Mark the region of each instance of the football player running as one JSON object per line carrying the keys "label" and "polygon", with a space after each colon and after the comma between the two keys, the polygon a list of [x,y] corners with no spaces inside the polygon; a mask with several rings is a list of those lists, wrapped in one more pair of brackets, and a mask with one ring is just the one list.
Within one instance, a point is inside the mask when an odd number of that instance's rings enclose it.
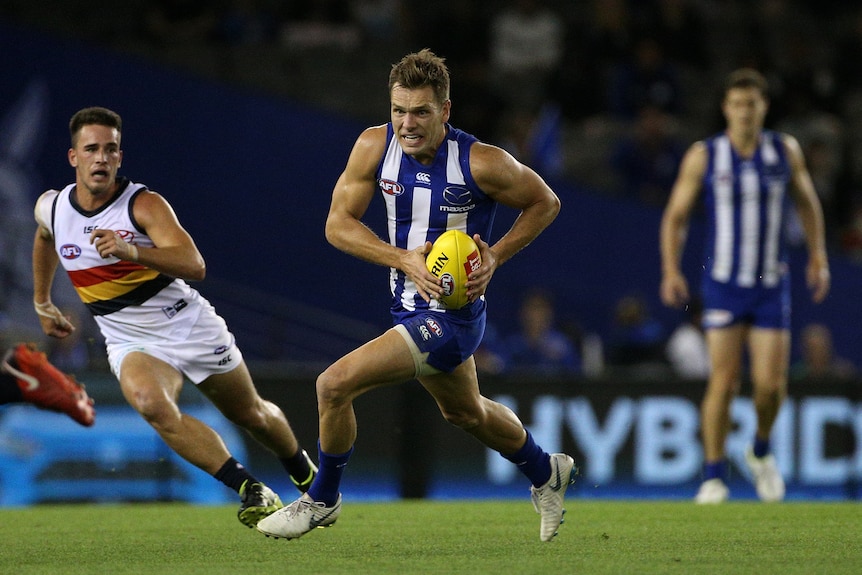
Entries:
{"label": "football player running", "polygon": [[[340,483],[358,433],[353,400],[374,388],[417,379],[435,400],[443,417],[516,465],[530,482],[535,509],[541,514],[540,540],[551,541],[563,519],[563,497],[577,470],[572,458],[562,453],[550,454],[541,448],[511,409],[480,394],[474,354],[483,336],[486,318],[485,291],[496,269],[535,239],[556,218],[561,201],[539,175],[503,150],[484,143],[450,125],[449,73],[442,59],[427,49],[408,55],[392,67],[389,78],[390,123],[363,130],[356,141],[345,168],[335,185],[325,229],[328,241],[336,248],[363,260],[389,269],[394,327],[336,361],[319,376],[316,383],[319,414],[319,472],[306,495],[258,523],[258,530],[269,536],[291,539],[334,523],[342,510]],[[460,309],[448,309],[439,301],[443,292],[440,280],[427,270],[425,257],[435,239],[449,229],[458,229],[473,237],[480,249],[482,265],[467,277],[468,304]],[[379,194],[386,205],[389,225],[388,241],[381,239],[360,221],[374,197]],[[509,230],[493,246],[487,243],[498,203],[521,211]]]}
{"label": "football player running", "polygon": [[241,353],[225,323],[206,299],[186,282],[205,278],[205,262],[191,237],[180,224],[171,206],[160,194],[117,174],[123,156],[121,148],[122,117],[107,108],[92,107],[75,112],[70,122],[71,146],[67,157],[76,174],[76,181],[59,190],[48,190],[38,199],[35,212],[38,225],[33,244],[34,303],[43,331],[51,337],[67,337],[75,328],[51,301],[51,288],[58,265],[61,261],[77,293],[92,314],[106,342],[109,364],[127,401],[176,453],[240,494],[239,520],[249,527],[282,506],[280,498],[232,457],[220,436],[203,422],[182,412],[178,399],[186,377],[227,417],[276,455],[301,492],[311,484],[316,468],[300,445],[281,409],[259,396]]}

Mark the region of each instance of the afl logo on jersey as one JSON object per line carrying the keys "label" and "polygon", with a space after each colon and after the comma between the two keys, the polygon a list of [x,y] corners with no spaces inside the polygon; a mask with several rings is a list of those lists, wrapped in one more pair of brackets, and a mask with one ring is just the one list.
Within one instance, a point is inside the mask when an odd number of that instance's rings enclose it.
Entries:
{"label": "afl logo on jersey", "polygon": [[81,256],[82,252],[81,248],[74,244],[65,244],[59,248],[59,253],[61,257],[68,260],[72,260],[76,259]]}
{"label": "afl logo on jersey", "polygon": [[399,183],[391,180],[385,179],[379,179],[378,184],[382,192],[390,195],[397,196],[401,195],[404,191],[404,187]]}

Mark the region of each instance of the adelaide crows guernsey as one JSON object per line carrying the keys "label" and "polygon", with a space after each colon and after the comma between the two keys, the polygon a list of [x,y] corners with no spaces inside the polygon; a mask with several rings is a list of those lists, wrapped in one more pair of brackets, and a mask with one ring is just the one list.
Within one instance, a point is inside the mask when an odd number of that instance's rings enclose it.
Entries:
{"label": "adelaide crows guernsey", "polygon": [[96,228],[113,230],[129,243],[143,247],[153,247],[153,242],[136,222],[132,214],[133,201],[147,187],[119,178],[119,192],[106,204],[93,212],[85,211],[74,199],[75,183],[60,191],[50,190],[41,197],[35,210],[38,222],[51,231],[59,258],[81,300],[92,314],[108,344],[142,341],[182,340],[186,338],[206,301],[183,280],[165,275],[136,262],[125,261],[112,256],[103,259],[90,241],[90,234]]}
{"label": "adelaide crows guernsey", "polygon": [[[472,135],[447,125],[447,133],[431,165],[424,165],[402,151],[390,122],[387,126],[387,146],[377,170],[377,181],[386,205],[389,243],[405,250],[413,250],[428,241],[433,242],[446,230],[457,229],[471,236],[477,232],[486,241],[490,235],[497,204],[485,194],[474,181],[469,168],[470,146],[478,140]],[[390,268],[390,288],[393,298],[393,311],[410,311],[426,309],[445,311],[433,300],[428,304],[418,295],[415,284],[399,270]],[[483,300],[476,302],[452,313],[470,313],[469,309],[484,304]]]}
{"label": "adelaide crows guernsey", "polygon": [[766,129],[752,158],[743,158],[734,150],[727,135],[723,133],[707,139],[708,164],[704,179],[705,201],[708,224],[704,281],[743,288],[774,288],[787,279],[787,256],[784,238],[785,218],[789,205],[788,188],[791,172],[780,134]]}

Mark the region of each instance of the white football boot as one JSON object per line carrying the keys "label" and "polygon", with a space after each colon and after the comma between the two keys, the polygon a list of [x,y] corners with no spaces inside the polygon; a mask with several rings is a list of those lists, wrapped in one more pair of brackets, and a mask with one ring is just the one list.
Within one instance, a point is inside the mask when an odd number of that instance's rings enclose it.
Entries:
{"label": "white football boot", "polygon": [[783,500],[785,493],[785,484],[777,465],[773,454],[768,454],[761,458],[755,456],[751,447],[746,450],[745,459],[754,480],[757,494],[760,500],[767,502],[777,502]]}
{"label": "white football boot", "polygon": [[695,497],[695,503],[700,504],[717,504],[725,502],[729,496],[729,490],[720,478],[714,478],[704,481],[701,485],[698,492]]}
{"label": "white football boot", "polygon": [[292,503],[271,514],[258,522],[256,526],[257,530],[269,537],[277,538],[292,539],[298,538],[316,528],[328,527],[335,523],[341,512],[342,498],[340,494],[335,504],[331,507],[326,507],[324,503],[315,501],[306,493]]}
{"label": "white football boot", "polygon": [[573,458],[565,454],[558,453],[550,455],[551,473],[550,480],[538,488],[531,486],[531,497],[534,508],[541,516],[540,541],[551,541],[556,534],[559,525],[563,523],[563,516],[565,512],[563,505],[564,496],[568,486],[574,483],[577,470]]}

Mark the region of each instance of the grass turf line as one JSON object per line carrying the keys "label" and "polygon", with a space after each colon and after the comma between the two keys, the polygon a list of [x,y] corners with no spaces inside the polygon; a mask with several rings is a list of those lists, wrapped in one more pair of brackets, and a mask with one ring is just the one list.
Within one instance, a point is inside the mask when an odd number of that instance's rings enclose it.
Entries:
{"label": "grass turf line", "polygon": [[0,509],[0,572],[21,575],[78,575],[98,573],[146,575],[239,575],[268,573],[337,574],[514,574],[573,573],[608,574],[650,573],[794,575],[862,573],[862,507],[855,503],[806,503],[762,504],[754,502],[735,502],[717,506],[697,506],[689,502],[589,501],[567,500],[567,521],[551,544],[538,541],[539,520],[528,501],[410,501],[346,504],[339,522],[329,529],[319,529],[295,541],[271,540],[237,522],[234,507],[193,506],[181,503],[105,505],[89,504],[45,505],[16,509]]}

